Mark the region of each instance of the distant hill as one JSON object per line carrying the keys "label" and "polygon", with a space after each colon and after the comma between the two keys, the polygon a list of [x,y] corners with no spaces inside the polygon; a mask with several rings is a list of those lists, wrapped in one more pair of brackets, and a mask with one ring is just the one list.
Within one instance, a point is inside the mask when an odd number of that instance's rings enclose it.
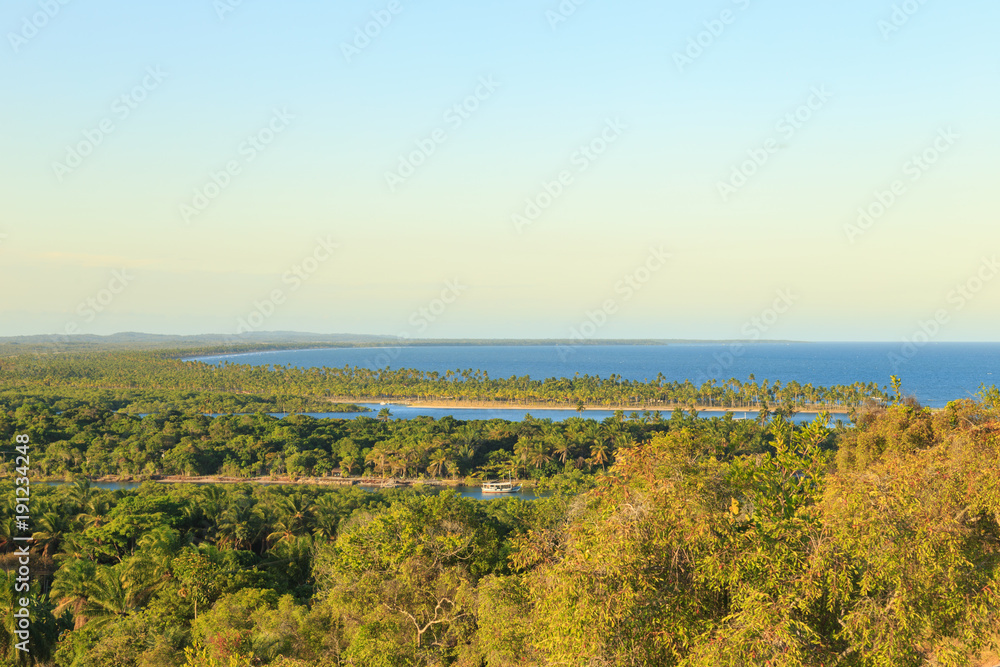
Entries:
{"label": "distant hill", "polygon": [[[710,343],[719,344],[734,343],[749,344],[749,341],[674,339],[601,339],[583,340],[557,339],[405,339],[397,336],[362,334],[324,334],[284,331],[271,332],[250,332],[239,335],[224,334],[169,335],[134,332],[122,332],[104,336],[88,334],[72,335],[39,335],[0,337],[0,354],[75,352],[109,350],[171,350],[206,353],[323,347],[372,347],[457,345],[464,346],[487,345],[522,346],[557,345],[589,346],[596,345],[661,345],[695,343]],[[781,343],[794,341],[761,341],[759,342]]]}
{"label": "distant hill", "polygon": [[237,336],[224,334],[167,335],[132,332],[123,332],[104,336],[85,334],[69,336],[65,335],[40,335],[0,337],[0,354],[71,352],[111,350],[173,350],[219,352],[288,348],[398,344],[397,337],[357,334],[318,334],[295,332],[251,332]]}
{"label": "distant hill", "polygon": [[0,337],[0,343],[18,343],[23,344],[52,343],[141,344],[170,345],[174,344],[197,345],[226,343],[238,341],[243,342],[263,343],[312,341],[332,343],[367,343],[381,341],[396,341],[397,337],[359,334],[320,334],[296,332],[251,332],[239,335],[225,334],[169,335],[134,332],[122,332],[104,336],[88,334],[72,335],[40,335],[5,337]]}

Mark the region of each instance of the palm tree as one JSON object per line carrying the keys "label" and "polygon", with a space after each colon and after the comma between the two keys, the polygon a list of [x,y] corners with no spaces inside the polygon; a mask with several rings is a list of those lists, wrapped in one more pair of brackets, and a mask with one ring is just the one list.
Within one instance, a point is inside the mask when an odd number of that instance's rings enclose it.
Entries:
{"label": "palm tree", "polygon": [[280,567],[292,581],[306,582],[310,575],[310,565],[312,558],[313,543],[308,534],[291,539],[278,542],[267,553],[267,560],[261,564],[265,567]]}
{"label": "palm tree", "polygon": [[449,462],[449,458],[447,452],[443,450],[438,450],[432,455],[429,463],[428,470],[434,477],[440,477],[447,469]]}
{"label": "palm tree", "polygon": [[96,564],[89,560],[75,559],[61,567],[55,574],[50,592],[50,596],[57,604],[55,611],[57,615],[66,609],[70,610],[75,619],[75,629],[81,628],[86,620],[82,612],[93,590]]}
{"label": "palm tree", "polygon": [[17,528],[15,518],[12,516],[4,519],[0,519],[0,552],[12,551],[16,544],[13,538],[17,536],[20,532]]}
{"label": "palm tree", "polygon": [[355,457],[351,455],[345,455],[340,461],[341,477],[350,476],[356,465]]}
{"label": "palm tree", "polygon": [[514,447],[514,460],[519,464],[518,468],[526,470],[527,465],[532,451],[533,440],[529,437],[519,437],[519,438]]}
{"label": "palm tree", "polygon": [[67,495],[67,499],[76,506],[76,513],[82,512],[95,497],[101,494],[100,490],[92,486],[90,480],[86,479],[77,479],[71,486]]}
{"label": "palm tree", "polygon": [[225,508],[228,504],[228,493],[222,485],[208,485],[199,489],[200,502],[198,503],[208,520],[213,522],[216,518]]}
{"label": "palm tree", "polygon": [[266,539],[275,543],[291,539],[303,534],[308,533],[315,506],[311,501],[302,494],[296,494],[291,496],[281,497],[277,504],[278,511],[283,515],[275,523],[275,529]]}
{"label": "palm tree", "polygon": [[159,526],[142,536],[137,543],[136,554],[125,563],[123,579],[132,593],[132,599],[138,603],[143,603],[155,592],[163,587],[171,578],[170,565],[172,560],[179,552],[183,544],[179,532],[167,526]]}
{"label": "palm tree", "polygon": [[534,442],[530,452],[530,461],[535,468],[540,468],[546,463],[551,460],[548,447],[544,440]]}
{"label": "palm tree", "polygon": [[553,453],[557,456],[564,465],[570,453],[571,445],[568,439],[561,439],[553,447]]}
{"label": "palm tree", "polygon": [[617,432],[612,437],[612,444],[615,450],[624,449],[632,445],[633,441],[629,433],[625,432]]}
{"label": "palm tree", "polygon": [[398,452],[387,453],[386,468],[387,466],[390,472],[390,476],[394,478],[401,473],[405,473],[406,464],[405,463],[402,456]]}
{"label": "palm tree", "polygon": [[368,453],[365,458],[366,464],[369,463],[373,464],[373,471],[382,473],[383,478],[388,456],[385,451],[378,447],[373,447]]}
{"label": "palm tree", "polygon": [[98,566],[88,600],[83,611],[86,621],[96,629],[100,629],[119,617],[127,615],[134,607],[132,597],[123,581],[121,570],[116,567],[106,566]]}
{"label": "palm tree", "polygon": [[314,522],[315,526],[313,533],[316,537],[324,539],[328,542],[332,542],[337,538],[339,527],[339,521],[337,517],[325,514],[317,516]]}
{"label": "palm tree", "polygon": [[61,542],[60,552],[53,557],[53,560],[59,563],[76,559],[91,560],[96,560],[102,549],[94,539],[78,532],[70,532],[64,536]]}
{"label": "palm tree", "polygon": [[467,470],[471,467],[476,455],[476,450],[475,446],[464,444],[457,450],[458,458],[463,468]]}
{"label": "palm tree", "polygon": [[317,537],[322,538],[328,541],[332,541],[336,539],[339,526],[339,517],[341,510],[336,498],[330,493],[319,498],[315,505],[314,527],[313,534]]}
{"label": "palm tree", "polygon": [[42,557],[50,557],[57,548],[65,535],[72,531],[73,527],[66,514],[47,512],[39,519],[37,523],[40,530],[33,533],[33,538],[36,543],[43,545]]}
{"label": "palm tree", "polygon": [[110,507],[110,500],[102,494],[93,494],[86,499],[82,505],[78,505],[81,511],[73,518],[85,528],[98,527],[105,523],[107,514]]}
{"label": "palm tree", "polygon": [[20,606],[19,599],[27,594],[32,599],[30,641],[30,652],[26,653],[16,646],[23,639],[14,634],[14,623],[0,623],[0,665],[49,665],[53,649],[57,641],[60,629],[52,613],[52,606],[48,595],[41,593],[39,582],[32,582],[28,591],[18,590],[17,572],[13,570],[9,572],[0,572],[0,608],[7,610],[8,617],[15,608]]}
{"label": "palm tree", "polygon": [[601,465],[603,470],[608,458],[608,448],[606,443],[602,441],[597,441],[591,445],[591,461],[595,464]]}
{"label": "palm tree", "polygon": [[260,538],[263,528],[263,517],[251,498],[243,497],[235,501],[223,514],[218,525],[219,544],[223,546],[229,546],[237,550],[247,550]]}
{"label": "palm tree", "polygon": [[488,439],[496,441],[505,439],[510,433],[510,425],[506,421],[501,423],[495,423],[490,425],[487,434]]}
{"label": "palm tree", "polygon": [[466,445],[475,448],[481,440],[481,435],[472,424],[464,424],[455,430],[455,439],[463,445]]}

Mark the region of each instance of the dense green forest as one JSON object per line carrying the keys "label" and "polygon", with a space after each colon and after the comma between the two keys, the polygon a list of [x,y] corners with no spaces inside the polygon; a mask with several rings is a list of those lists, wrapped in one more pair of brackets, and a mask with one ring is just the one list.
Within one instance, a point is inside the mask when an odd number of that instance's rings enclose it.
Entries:
{"label": "dense green forest", "polygon": [[[689,424],[711,429],[717,438],[748,454],[763,451],[765,431],[757,421],[734,419],[731,412],[724,419],[702,420],[678,410],[665,420],[660,413],[619,413],[603,422],[577,417],[560,422],[528,416],[518,423],[500,419],[466,421],[420,417],[410,420],[392,420],[389,410],[380,411],[378,418],[363,416],[353,419],[318,419],[300,414],[279,418],[265,414],[216,416],[170,411],[141,417],[84,405],[69,408],[26,402],[0,416],[0,438],[10,440],[16,432],[27,434],[33,442],[44,443],[31,462],[36,475],[58,478],[80,474],[93,478],[110,475],[139,477],[219,475],[244,478],[265,476],[318,477],[462,478],[514,475],[538,479],[580,477],[579,473],[605,469],[620,448],[649,441],[654,434]],[[0,473],[12,474],[14,460],[0,461]]]}
{"label": "dense green forest", "polygon": [[[858,412],[854,429],[831,429],[821,420],[799,427],[778,416],[758,422],[695,418],[679,413],[657,424],[636,422],[638,440],[629,431],[602,469],[591,465],[592,489],[531,501],[509,498],[485,502],[414,489],[371,492],[352,487],[145,484],[135,491],[100,491],[85,482],[32,488],[33,556],[32,654],[18,653],[11,633],[15,575],[13,503],[0,516],[0,551],[8,573],[0,647],[7,663],[85,667],[279,665],[487,665],[966,665],[985,655],[1000,632],[1000,424],[995,390],[934,413],[909,402]],[[51,456],[45,438],[75,422],[89,437],[104,428],[201,424],[202,416],[55,415],[31,404],[5,414],[5,435],[30,432],[39,462]],[[5,498],[15,497],[10,478],[0,483]]]}
{"label": "dense green forest", "polygon": [[[0,354],[0,562],[3,566],[0,664],[70,667],[391,667],[696,666],[739,665],[868,667],[934,665],[993,667],[1000,638],[1000,390],[983,387],[978,396],[931,412],[905,396],[895,377],[891,393],[866,384],[827,389],[763,382],[694,385],[591,378],[494,380],[475,370],[439,375],[411,371],[222,367],[179,361],[173,349]],[[700,418],[692,409],[620,411],[602,422],[586,418],[465,421],[453,418],[394,420],[388,411],[351,420],[268,416],[292,405],[305,410],[336,397],[368,397],[374,390],[396,395],[506,400],[598,404],[744,405],[763,408],[756,419]],[[549,492],[540,499],[471,500],[444,485],[373,489],[325,484],[350,478],[468,481],[511,474]],[[269,477],[284,483],[170,484],[150,480],[131,491],[101,491],[91,480],[108,475],[154,480],[162,476],[220,475],[232,480]],[[31,652],[19,652],[15,612],[25,594],[22,567],[30,568]],[[825,415],[799,426],[787,418],[806,403],[849,408],[844,422]],[[16,491],[30,481],[30,546],[25,548]],[[29,461],[18,460],[17,436],[31,440]]]}
{"label": "dense green forest", "polygon": [[731,379],[720,383],[710,379],[699,386],[689,381],[667,380],[661,373],[646,381],[629,380],[618,376],[533,379],[529,377],[491,378],[487,372],[473,369],[426,372],[411,369],[323,368],[299,368],[291,366],[256,366],[228,363],[219,366],[178,358],[198,351],[155,350],[151,351],[124,351],[39,353],[0,357],[0,385],[10,392],[43,396],[61,392],[103,392],[109,400],[134,402],[129,412],[151,412],[150,405],[166,406],[170,400],[185,402],[173,408],[195,407],[206,413],[232,412],[234,399],[246,403],[239,411],[264,411],[295,412],[329,410],[329,400],[443,400],[503,404],[533,403],[555,405],[664,409],[705,407],[713,408],[847,411],[870,402],[888,400],[888,391],[872,383],[855,383],[849,386],[817,387],[807,383]]}

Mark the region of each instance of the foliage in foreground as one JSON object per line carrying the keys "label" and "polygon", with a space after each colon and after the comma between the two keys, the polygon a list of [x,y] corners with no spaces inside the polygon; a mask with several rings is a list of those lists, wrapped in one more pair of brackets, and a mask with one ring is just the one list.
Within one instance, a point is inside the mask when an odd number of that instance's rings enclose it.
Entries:
{"label": "foliage in foreground", "polygon": [[[686,421],[652,434],[648,442],[624,442],[591,491],[531,502],[510,498],[481,503],[453,495],[392,491],[372,495],[356,489],[160,486],[148,483],[135,492],[104,492],[79,484],[38,491],[37,564],[52,554],[55,571],[48,596],[36,592],[38,641],[38,663],[72,667],[246,666],[563,665],[640,666],[790,665],[864,667],[970,664],[1000,632],[1000,423],[993,405],[961,400],[936,414],[905,404],[860,415],[857,428],[833,434],[822,422],[796,428],[779,417],[769,422],[765,448],[753,450],[737,431],[721,432]],[[9,636],[0,632],[0,651],[13,660]],[[9,513],[0,522],[10,532]]]}
{"label": "foliage in foreground", "polygon": [[[795,432],[776,422],[776,454],[721,462],[713,445],[671,434],[620,458],[612,477],[581,500],[569,522],[552,533],[524,541],[514,558],[522,572],[509,580],[511,604],[494,618],[529,617],[528,651],[518,649],[519,642],[502,643],[500,664],[707,665],[736,664],[856,666],[963,665],[994,641],[1000,628],[1000,528],[1000,423],[971,402],[957,402],[940,414],[901,405],[874,416],[842,439],[837,467],[815,446],[821,427]],[[483,633],[502,639],[510,634],[489,619],[481,619]]]}

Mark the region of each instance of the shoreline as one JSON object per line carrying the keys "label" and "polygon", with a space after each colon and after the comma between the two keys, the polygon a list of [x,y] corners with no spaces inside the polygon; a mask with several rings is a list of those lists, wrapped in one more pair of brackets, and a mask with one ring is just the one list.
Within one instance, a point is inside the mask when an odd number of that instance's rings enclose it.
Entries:
{"label": "shoreline", "polygon": [[[190,476],[168,475],[137,476],[132,475],[106,475],[99,477],[78,476],[72,480],[56,477],[46,477],[35,482],[45,484],[71,484],[78,479],[85,479],[92,483],[141,484],[147,482],[170,484],[253,484],[265,486],[270,485],[299,485],[329,487],[398,488],[404,487],[409,488],[424,486],[431,487],[456,487],[477,488],[486,480],[478,481],[469,485],[470,478],[453,479],[427,478],[336,477],[292,477],[284,475],[248,477],[244,478],[221,475]],[[512,480],[525,489],[533,489],[537,484],[537,480]]]}
{"label": "shoreline", "polygon": [[[346,403],[375,405],[387,408],[398,407],[436,409],[486,409],[540,411],[549,410],[574,411],[578,407],[574,404],[516,402],[512,403],[493,401],[465,401],[442,399],[423,400],[417,399],[395,399],[355,398],[338,397],[325,399],[332,403]],[[627,414],[631,412],[656,411],[663,413],[670,413],[677,409],[689,410],[688,405],[671,405],[612,406],[596,405],[584,405],[584,410],[581,416],[585,416],[587,411],[622,411]],[[738,408],[697,405],[694,409],[699,412],[758,412],[756,408]],[[800,413],[811,413],[828,412],[832,414],[849,414],[850,410],[844,407],[828,408],[810,406],[796,410]]]}

